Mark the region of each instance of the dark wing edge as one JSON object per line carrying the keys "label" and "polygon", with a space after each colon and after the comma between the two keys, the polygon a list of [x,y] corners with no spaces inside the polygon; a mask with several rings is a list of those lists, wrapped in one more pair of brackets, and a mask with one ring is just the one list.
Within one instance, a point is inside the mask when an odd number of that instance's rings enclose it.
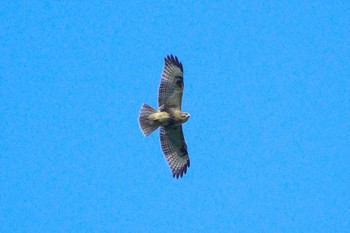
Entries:
{"label": "dark wing edge", "polygon": [[171,53],[170,56],[168,54],[166,58],[164,58],[165,64],[169,63],[173,64],[178,67],[179,67],[182,72],[183,72],[183,67],[182,63],[178,60],[177,56],[173,56]]}
{"label": "dark wing edge", "polygon": [[171,108],[175,107],[176,108],[181,109],[181,105],[184,85],[183,78],[183,66],[176,56],[171,55],[167,55],[167,56],[164,60],[164,67],[158,93],[158,106],[161,110],[165,108]]}
{"label": "dark wing edge", "polygon": [[187,168],[190,167],[190,162],[187,150],[187,146],[183,135],[182,126],[166,126],[160,128],[160,135],[161,147],[162,149],[168,164],[172,172],[174,178],[178,178],[183,176],[187,172]]}

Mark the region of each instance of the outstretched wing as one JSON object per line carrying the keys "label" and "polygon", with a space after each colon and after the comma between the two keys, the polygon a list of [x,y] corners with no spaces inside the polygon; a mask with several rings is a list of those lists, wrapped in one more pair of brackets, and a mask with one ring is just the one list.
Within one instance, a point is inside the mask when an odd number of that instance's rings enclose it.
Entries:
{"label": "outstretched wing", "polygon": [[164,68],[159,89],[158,98],[158,106],[161,111],[167,109],[171,108],[181,110],[181,105],[183,93],[184,86],[183,77],[183,67],[181,63],[176,56],[169,55],[164,59],[165,63]]}
{"label": "outstretched wing", "polygon": [[190,162],[187,150],[187,146],[183,135],[182,126],[166,126],[160,128],[160,137],[161,145],[163,152],[172,172],[173,176],[177,178],[180,176],[181,178],[186,172],[188,167],[190,167]]}

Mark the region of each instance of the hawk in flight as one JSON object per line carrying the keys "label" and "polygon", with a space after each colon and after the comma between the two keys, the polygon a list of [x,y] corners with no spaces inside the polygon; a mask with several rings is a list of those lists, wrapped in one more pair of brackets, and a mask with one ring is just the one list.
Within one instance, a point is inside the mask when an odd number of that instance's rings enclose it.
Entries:
{"label": "hawk in flight", "polygon": [[164,59],[165,63],[158,93],[158,102],[159,112],[146,104],[142,105],[139,117],[139,124],[143,134],[147,137],[159,127],[160,127],[160,137],[161,147],[167,161],[174,177],[178,178],[183,176],[186,172],[188,167],[190,166],[190,162],[187,150],[187,146],[183,135],[182,124],[186,122],[189,119],[190,115],[181,111],[181,106],[184,87],[183,76],[183,66],[176,56],[169,55]]}

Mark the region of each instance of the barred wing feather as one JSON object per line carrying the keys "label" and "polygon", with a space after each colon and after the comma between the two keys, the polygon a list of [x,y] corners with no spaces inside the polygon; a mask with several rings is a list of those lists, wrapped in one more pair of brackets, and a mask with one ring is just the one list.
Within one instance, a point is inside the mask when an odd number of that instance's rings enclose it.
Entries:
{"label": "barred wing feather", "polygon": [[176,56],[168,55],[164,60],[165,62],[158,94],[158,106],[161,111],[167,109],[171,109],[169,108],[181,110],[181,106],[184,86],[183,77],[183,67],[181,63]]}
{"label": "barred wing feather", "polygon": [[190,161],[188,156],[187,147],[185,140],[183,135],[182,126],[166,126],[160,128],[160,135],[161,147],[174,177],[178,178],[183,176],[183,174],[186,174],[187,169],[190,165]]}

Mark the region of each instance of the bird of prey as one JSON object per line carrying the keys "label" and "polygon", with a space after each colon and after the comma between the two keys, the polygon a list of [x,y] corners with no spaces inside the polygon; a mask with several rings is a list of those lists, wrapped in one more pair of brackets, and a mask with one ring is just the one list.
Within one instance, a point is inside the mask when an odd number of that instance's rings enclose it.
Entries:
{"label": "bird of prey", "polygon": [[159,112],[146,104],[142,104],[138,121],[142,132],[145,136],[149,136],[153,132],[160,126],[160,141],[162,150],[172,172],[174,178],[182,177],[190,166],[190,162],[187,150],[187,146],[183,135],[182,124],[189,120],[190,114],[181,111],[181,107],[184,85],[183,79],[184,77],[182,64],[175,55],[169,55],[164,59],[165,63],[158,92],[158,102]]}

